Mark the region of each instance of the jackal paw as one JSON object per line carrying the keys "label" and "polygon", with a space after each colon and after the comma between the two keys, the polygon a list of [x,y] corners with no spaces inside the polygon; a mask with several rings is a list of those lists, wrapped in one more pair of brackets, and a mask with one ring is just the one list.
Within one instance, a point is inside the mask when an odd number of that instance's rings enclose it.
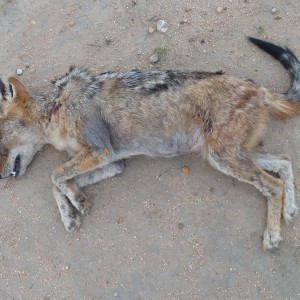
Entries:
{"label": "jackal paw", "polygon": [[74,213],[71,214],[67,216],[62,217],[62,221],[64,225],[66,230],[69,232],[73,232],[77,230],[79,228],[80,224],[80,219],[78,215]]}
{"label": "jackal paw", "polygon": [[75,205],[74,205],[79,212],[83,215],[87,213],[91,205],[87,200],[87,198],[81,191],[76,198]]}
{"label": "jackal paw", "polygon": [[88,212],[91,205],[88,201],[84,201],[83,203],[80,203],[79,210],[79,212],[83,215],[87,213]]}
{"label": "jackal paw", "polygon": [[123,159],[121,160],[120,160],[114,163],[116,167],[116,173],[118,174],[122,173],[125,167],[125,160]]}
{"label": "jackal paw", "polygon": [[278,248],[278,243],[279,245],[280,240],[283,240],[282,239],[279,232],[276,230],[269,229],[267,228],[264,233],[263,244],[263,249],[266,250],[270,250]]}
{"label": "jackal paw", "polygon": [[283,214],[284,220],[288,223],[294,219],[296,217],[298,208],[297,208],[295,204],[291,203],[289,203],[284,205]]}

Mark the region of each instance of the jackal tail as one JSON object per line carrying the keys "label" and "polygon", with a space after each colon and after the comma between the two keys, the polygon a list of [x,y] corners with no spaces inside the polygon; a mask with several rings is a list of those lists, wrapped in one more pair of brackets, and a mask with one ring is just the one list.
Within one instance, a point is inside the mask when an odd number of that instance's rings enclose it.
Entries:
{"label": "jackal tail", "polygon": [[274,94],[267,90],[266,91],[266,100],[268,105],[269,105],[271,113],[275,116],[281,119],[286,119],[291,117],[298,116],[300,115],[300,101],[296,101],[294,100],[288,99],[283,95],[278,95]]}
{"label": "jackal tail", "polygon": [[[248,37],[249,41],[250,41],[258,47],[273,57],[280,62],[289,73],[290,77],[291,77],[292,83],[290,88],[287,92],[282,95],[286,100],[295,101],[300,101],[300,63],[296,56],[289,48],[276,45],[269,42],[263,41],[259,39]],[[290,110],[291,107],[297,107],[297,104],[290,104],[290,108],[282,110]],[[285,104],[279,105],[280,107],[289,106],[286,102]]]}

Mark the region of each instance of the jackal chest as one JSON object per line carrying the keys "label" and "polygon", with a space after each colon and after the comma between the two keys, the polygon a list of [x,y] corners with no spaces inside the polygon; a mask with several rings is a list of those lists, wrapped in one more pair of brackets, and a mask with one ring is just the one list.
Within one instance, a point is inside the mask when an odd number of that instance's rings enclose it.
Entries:
{"label": "jackal chest", "polygon": [[63,125],[63,127],[59,124],[55,123],[51,123],[45,131],[46,136],[49,143],[54,146],[57,150],[62,151],[67,151],[70,155],[74,155],[74,154],[79,152],[80,150],[80,144],[77,140],[74,134],[72,134],[72,131],[67,130]]}

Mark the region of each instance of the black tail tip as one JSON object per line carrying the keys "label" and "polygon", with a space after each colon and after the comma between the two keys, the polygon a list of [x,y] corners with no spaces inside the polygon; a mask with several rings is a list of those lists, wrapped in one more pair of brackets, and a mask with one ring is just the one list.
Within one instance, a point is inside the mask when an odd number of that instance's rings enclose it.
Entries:
{"label": "black tail tip", "polygon": [[277,48],[284,50],[283,48],[279,46],[269,42],[256,38],[248,36],[247,38],[248,40],[249,41],[263,50],[265,50],[266,52],[266,50],[271,48],[274,49],[274,48],[279,49]]}
{"label": "black tail tip", "polygon": [[294,53],[289,48],[280,46],[266,41],[251,37],[247,37],[248,40],[255,45],[281,62],[284,66],[285,68],[290,67],[290,60],[293,60],[298,62],[298,60]]}
{"label": "black tail tip", "polygon": [[246,36],[247,40],[253,43],[256,43],[254,42],[259,40],[258,39],[248,36],[247,37]]}

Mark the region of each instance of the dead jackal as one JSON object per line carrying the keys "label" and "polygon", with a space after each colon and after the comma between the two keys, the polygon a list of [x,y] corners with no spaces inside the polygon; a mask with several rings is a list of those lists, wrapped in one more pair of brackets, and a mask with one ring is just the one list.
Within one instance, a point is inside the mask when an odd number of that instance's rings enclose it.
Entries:
{"label": "dead jackal", "polygon": [[[69,231],[76,229],[79,224],[79,218],[76,212],[84,213],[90,206],[80,188],[122,172],[124,165],[123,160],[135,155],[146,155],[154,157],[170,157],[188,153],[200,153],[215,168],[242,181],[252,184],[268,198],[267,227],[264,234],[264,249],[276,248],[280,240],[280,229],[281,215],[288,222],[296,213],[292,166],[288,155],[274,155],[255,152],[253,149],[260,140],[271,113],[283,118],[300,114],[300,63],[291,51],[272,44],[251,38],[252,42],[279,60],[290,73],[293,81],[291,89],[286,94],[276,95],[248,80],[239,79],[222,73],[159,71],[144,72],[135,70],[123,73],[110,72],[93,75],[81,69],[73,68],[65,75],[54,82],[55,94],[45,97],[31,96],[23,84],[15,78],[0,78],[0,178],[22,175],[35,154],[45,144],[52,144],[56,149],[68,151],[73,158],[55,169],[52,176],[54,194],[65,228]],[[278,173],[279,178],[272,176],[269,172]]]}

